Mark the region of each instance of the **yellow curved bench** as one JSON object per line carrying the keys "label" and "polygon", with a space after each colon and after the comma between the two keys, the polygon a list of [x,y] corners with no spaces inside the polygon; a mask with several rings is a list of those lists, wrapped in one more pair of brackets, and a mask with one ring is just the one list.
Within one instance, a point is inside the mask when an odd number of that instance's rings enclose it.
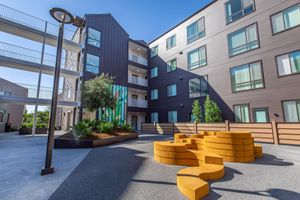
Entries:
{"label": "yellow curved bench", "polygon": [[213,180],[221,178],[224,176],[224,168],[223,161],[230,162],[253,162],[256,157],[262,157],[263,154],[261,145],[254,144],[254,141],[249,132],[214,132],[210,131],[208,132],[202,132],[199,134],[186,135],[181,133],[174,134],[174,141],[158,141],[154,142],[154,159],[158,162],[164,164],[174,165],[193,166],[180,170],[177,174],[177,187],[184,195],[191,199],[200,199],[209,193],[209,186],[207,182],[209,180]]}

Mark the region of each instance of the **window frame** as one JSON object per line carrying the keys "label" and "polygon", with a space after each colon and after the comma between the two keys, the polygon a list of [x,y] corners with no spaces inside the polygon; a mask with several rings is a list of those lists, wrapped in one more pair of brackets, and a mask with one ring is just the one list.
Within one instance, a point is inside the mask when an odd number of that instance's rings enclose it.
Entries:
{"label": "window frame", "polygon": [[[225,15],[225,19],[226,25],[228,25],[239,20],[240,19],[241,19],[246,16],[251,14],[256,11],[256,4],[255,0],[253,0],[253,11],[249,13],[245,14],[239,18],[233,21],[229,22],[228,21],[227,13],[226,9],[227,10],[226,6],[229,1],[229,0],[228,1],[224,3]],[[239,0],[242,1],[244,0]]]}
{"label": "window frame", "polygon": [[[188,52],[187,53],[187,63],[188,71],[191,71],[199,68],[204,67],[208,65],[207,54],[207,50],[206,45],[207,44],[203,45]],[[201,66],[199,65],[198,67],[190,68],[189,58],[189,54],[197,50],[199,51],[202,47],[203,49],[204,47],[205,57],[205,65],[201,65]],[[198,53],[198,59],[199,57],[199,52]],[[198,64],[200,61],[199,59]]]}
{"label": "window frame", "polygon": [[[153,88],[155,89],[151,89],[150,92],[150,99],[151,101],[156,100],[158,100],[159,99],[158,88]],[[157,91],[157,98],[153,99],[152,98],[152,91]]]}
{"label": "window frame", "polygon": [[[256,61],[244,64],[237,66],[231,67],[229,70],[230,77],[231,81],[231,91],[232,93],[236,93],[250,91],[254,90],[265,89],[265,84],[264,75],[263,64],[262,60],[258,60]],[[233,79],[232,78],[231,72],[234,68],[238,68],[245,65],[248,65],[249,71],[250,69],[250,65],[256,63],[260,63],[260,67],[262,79],[262,82],[263,86],[259,88],[253,88],[245,90],[238,91],[234,91]],[[252,82],[254,81],[250,81],[250,83]],[[251,73],[250,74],[251,76]]]}
{"label": "window frame", "polygon": [[[92,27],[87,27],[87,38],[86,43],[90,46],[92,46],[96,48],[101,48],[101,43],[102,31],[96,29]],[[88,42],[90,37],[89,36],[89,29],[92,29],[99,32],[100,34],[100,40],[93,39],[91,38],[93,40],[99,42],[99,46],[98,46],[91,44]]]}
{"label": "window frame", "polygon": [[[167,61],[167,73],[172,72],[177,70],[177,58],[174,58],[172,59],[168,61]],[[170,66],[168,63],[169,63],[173,61],[175,60],[176,64],[176,65],[175,69],[171,70],[169,70],[169,66]]]}
{"label": "window frame", "polygon": [[[250,123],[251,121],[251,112],[250,105],[251,104],[247,103],[242,104],[244,103],[240,104],[234,104],[233,107],[234,121],[234,122],[239,123]],[[235,108],[234,110],[235,106],[245,106],[243,105],[247,105],[248,109],[248,114],[249,122],[237,122],[236,119]]]}
{"label": "window frame", "polygon": [[[273,14],[269,16],[270,20],[272,35],[272,36],[285,32],[298,27],[300,26],[300,24],[296,26],[288,28],[278,32],[274,33],[273,25],[272,21],[272,17],[282,12],[283,13],[284,11],[289,9],[297,5],[299,6],[299,10],[300,8],[300,3],[295,3],[297,4],[293,4],[293,5],[286,8]],[[286,20],[283,20],[284,26],[286,26],[285,21]]]}
{"label": "window frame", "polygon": [[279,70],[279,66],[277,60],[278,57],[285,55],[289,55],[289,60],[290,68],[291,70],[291,63],[292,65],[291,61],[290,54],[297,52],[300,52],[300,49],[292,51],[291,52],[285,53],[278,55],[275,56],[276,68],[277,73],[277,77],[280,78],[289,76],[298,75],[300,74],[300,71],[295,73],[288,74],[282,75],[280,75]]}
{"label": "window frame", "polygon": [[[229,58],[230,58],[243,54],[256,50],[260,48],[260,38],[259,33],[258,24],[259,23],[255,22],[251,24],[237,30],[228,34],[227,35],[227,45]],[[229,40],[230,42],[230,36],[242,30],[242,29],[246,30],[247,28],[253,26],[251,25],[255,25],[256,27],[257,39],[258,45],[257,47],[240,53],[233,55],[231,53],[230,45]],[[248,43],[246,43],[246,44],[235,48],[239,48],[243,46],[248,45]]]}
{"label": "window frame", "polygon": [[[96,55],[90,53],[86,53],[86,54],[85,58],[86,56],[85,60],[85,66],[84,67],[85,71],[93,74],[99,74],[100,72],[100,57]],[[98,72],[97,73],[89,71],[88,69],[87,71],[87,67],[88,63],[87,65],[88,56],[89,55],[93,56],[98,57],[99,62],[98,63]]]}
{"label": "window frame", "polygon": [[[300,99],[289,99],[287,100],[281,100],[281,103],[282,115],[285,123],[299,123],[300,121],[300,119],[298,116],[299,120],[298,118],[299,121],[297,122],[287,122],[286,119],[285,114],[284,110],[285,112],[284,107],[284,102],[295,101],[297,102],[298,100],[300,103]],[[300,116],[299,114],[300,110],[299,112],[297,108],[297,115]]]}
{"label": "window frame", "polygon": [[[269,111],[268,107],[260,107],[256,108],[252,108],[253,121],[256,123],[269,123],[270,121]],[[265,110],[266,111],[267,121],[268,122],[256,122],[256,118],[255,111],[257,111],[258,110]]]}
{"label": "window frame", "polygon": [[[159,117],[158,112],[151,112],[150,115],[150,122],[153,123],[158,123]],[[157,121],[153,121],[152,118],[152,114],[156,114],[157,116]]]}
{"label": "window frame", "polygon": [[[176,110],[169,110],[167,114],[168,114],[168,115],[167,119],[168,117],[167,122],[170,123],[177,123],[178,121],[178,111]],[[176,122],[171,122],[169,119],[169,113],[171,112],[176,112]]]}
{"label": "window frame", "polygon": [[[152,58],[156,56],[158,56],[158,45],[156,45],[151,48],[150,49],[150,58]],[[154,55],[151,53],[153,52],[152,49],[153,49],[156,48],[157,50],[156,54]]]}
{"label": "window frame", "polygon": [[[190,44],[195,41],[201,38],[206,36],[205,17],[203,16],[201,17],[195,21],[190,24],[186,26],[186,34],[187,44]],[[203,19],[204,28],[203,29],[204,34],[201,36],[189,41],[188,34],[188,28],[199,21],[201,20]]]}
{"label": "window frame", "polygon": [[[177,39],[176,34],[173,34],[173,35],[167,38],[166,41],[166,50],[168,50],[176,46],[177,44]],[[174,37],[175,38],[175,42],[173,46],[169,46],[168,48],[168,40],[170,40]]]}
{"label": "window frame", "polygon": [[[166,90],[167,88],[167,97],[176,97],[177,95],[177,85],[178,84],[175,83],[167,85]],[[170,86],[175,86],[176,91],[175,89],[176,92],[175,95],[169,95],[168,90],[169,92],[169,87],[172,87]]]}
{"label": "window frame", "polygon": [[[208,79],[208,75],[203,75],[202,77],[198,78],[199,77],[191,78],[188,80],[188,89],[189,99],[193,99],[198,98],[205,97],[209,94],[208,90],[209,91]],[[199,79],[200,81],[200,96],[195,97],[191,97],[190,94],[194,94],[192,93],[190,93],[190,81],[194,79]],[[201,92],[202,87],[202,83],[201,80],[202,82],[201,78],[204,78],[207,83],[207,91],[206,95],[202,96],[204,95],[201,95],[202,91]],[[193,92],[195,93],[197,92]]]}
{"label": "window frame", "polygon": [[[150,70],[150,79],[151,79],[155,78],[159,76],[159,73],[158,66],[154,66],[156,67],[152,67]],[[157,69],[157,75],[156,76],[152,76],[152,70],[155,70],[153,69]]]}

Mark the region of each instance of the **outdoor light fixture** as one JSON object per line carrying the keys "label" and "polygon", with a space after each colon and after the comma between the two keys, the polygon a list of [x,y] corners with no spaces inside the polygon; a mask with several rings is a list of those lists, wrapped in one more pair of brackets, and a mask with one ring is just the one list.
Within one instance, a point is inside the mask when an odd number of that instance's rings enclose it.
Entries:
{"label": "outdoor light fixture", "polygon": [[58,92],[59,80],[61,63],[62,51],[63,40],[64,28],[64,24],[69,24],[73,22],[74,18],[72,14],[65,10],[60,8],[52,8],[50,11],[51,16],[56,20],[59,22],[59,30],[57,46],[56,62],[54,75],[54,79],[52,96],[51,107],[50,118],[48,135],[47,146],[45,165],[45,166],[41,171],[41,175],[45,175],[54,173],[54,169],[55,168],[51,167],[52,156],[54,141],[54,133],[55,123],[57,104]]}

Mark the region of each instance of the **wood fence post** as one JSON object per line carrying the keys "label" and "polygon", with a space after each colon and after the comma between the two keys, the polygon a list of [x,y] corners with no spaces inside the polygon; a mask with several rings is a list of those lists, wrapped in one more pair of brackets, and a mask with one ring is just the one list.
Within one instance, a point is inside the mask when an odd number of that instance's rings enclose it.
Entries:
{"label": "wood fence post", "polygon": [[275,119],[272,119],[271,123],[272,127],[273,139],[275,145],[278,145],[279,143],[278,138],[278,134],[277,123]]}
{"label": "wood fence post", "polygon": [[229,120],[225,120],[225,131],[230,131],[229,122]]}
{"label": "wood fence post", "polygon": [[197,134],[198,132],[197,126],[197,122],[195,120],[194,125],[194,134]]}

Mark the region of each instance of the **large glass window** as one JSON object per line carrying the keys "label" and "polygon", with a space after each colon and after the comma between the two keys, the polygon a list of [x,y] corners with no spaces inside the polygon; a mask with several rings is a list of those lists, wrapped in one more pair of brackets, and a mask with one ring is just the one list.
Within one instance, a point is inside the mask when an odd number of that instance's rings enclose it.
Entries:
{"label": "large glass window", "polygon": [[176,35],[174,35],[172,36],[168,38],[167,37],[166,44],[166,48],[167,50],[175,46],[176,46]]}
{"label": "large glass window", "polygon": [[291,101],[284,101],[283,103],[283,107],[285,119],[286,122],[300,122],[300,100],[295,100]]}
{"label": "large glass window", "polygon": [[89,27],[88,30],[88,41],[87,41],[89,45],[91,45],[95,46],[99,48],[100,47],[101,37],[101,32],[92,28]]}
{"label": "large glass window", "polygon": [[273,34],[278,33],[283,31],[297,26],[300,25],[300,5],[298,4],[296,5],[291,7],[279,13],[272,16],[271,17]]}
{"label": "large glass window", "polygon": [[151,114],[151,123],[158,122],[158,112],[154,112],[152,113]]}
{"label": "large glass window", "polygon": [[158,99],[158,89],[155,89],[151,90],[151,100],[155,100]]}
{"label": "large glass window", "polygon": [[208,93],[207,85],[208,86],[207,82],[208,80],[207,76],[204,76],[200,78],[194,78],[189,80],[189,98],[195,98],[203,96],[206,96]]}
{"label": "large glass window", "polygon": [[204,36],[205,34],[205,26],[204,17],[202,17],[202,18],[188,26],[187,29],[187,43],[190,43]]}
{"label": "large glass window", "polygon": [[157,55],[158,55],[158,45],[154,46],[156,47],[151,48],[151,50],[150,54],[151,58]]}
{"label": "large glass window", "polygon": [[225,3],[226,17],[226,22],[229,23],[230,23],[234,21],[243,17],[243,16],[253,12],[255,8],[254,5],[254,0],[229,0],[229,1]]}
{"label": "large glass window", "polygon": [[245,104],[241,105],[235,105],[234,107],[235,121],[238,122],[250,122],[249,108],[248,104]]}
{"label": "large glass window", "polygon": [[261,62],[254,62],[256,63],[246,64],[241,66],[235,67],[231,69],[231,76],[232,88],[233,92],[243,91],[252,89],[263,88],[264,86],[263,82],[263,78],[261,66]]}
{"label": "large glass window", "polygon": [[87,54],[86,59],[86,71],[88,71],[96,74],[99,73],[99,67],[100,61],[98,56],[95,56],[91,54]]}
{"label": "large glass window", "polygon": [[228,35],[229,55],[232,56],[240,54],[244,52],[251,51],[249,50],[255,49],[259,47],[258,33],[256,24],[254,24],[249,26],[248,26]]}
{"label": "large glass window", "polygon": [[177,111],[168,111],[168,123],[176,123],[177,121]]}
{"label": "large glass window", "polygon": [[177,94],[177,89],[176,84],[172,84],[172,85],[167,86],[167,96],[170,97],[178,95]]}
{"label": "large glass window", "polygon": [[150,77],[153,78],[157,77],[158,75],[158,67],[153,67],[150,72]]}
{"label": "large glass window", "polygon": [[281,56],[277,56],[277,64],[279,76],[282,76],[292,74],[300,73],[300,51],[296,51],[291,53],[282,55]]}
{"label": "large glass window", "polygon": [[167,72],[170,72],[176,70],[177,66],[177,59],[175,59],[177,58],[173,59],[167,62]]}
{"label": "large glass window", "polygon": [[254,121],[260,123],[264,123],[269,122],[269,119],[268,108],[255,108],[254,107],[253,112]]}
{"label": "large glass window", "polygon": [[202,46],[202,47],[196,49],[192,51],[187,54],[188,60],[188,68],[189,70],[194,69],[199,67],[204,66],[207,64],[206,55],[206,46]]}

